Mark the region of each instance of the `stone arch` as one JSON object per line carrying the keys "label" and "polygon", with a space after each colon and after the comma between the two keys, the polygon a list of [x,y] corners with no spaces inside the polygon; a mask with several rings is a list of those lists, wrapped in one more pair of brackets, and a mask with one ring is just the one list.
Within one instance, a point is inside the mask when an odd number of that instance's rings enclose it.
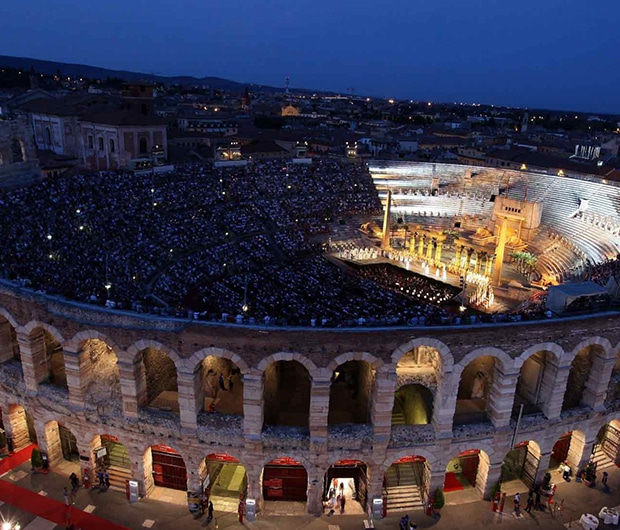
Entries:
{"label": "stone arch", "polygon": [[44,425],[45,441],[50,465],[54,466],[64,460],[71,461],[79,460],[80,452],[79,444],[76,436],[64,421],[54,419],[47,421]]}
{"label": "stone arch", "polygon": [[196,401],[196,408],[198,412],[216,410],[221,413],[243,416],[243,393],[244,385],[243,374],[250,373],[250,368],[240,356],[232,351],[213,347],[198,350],[184,363],[193,380],[193,389]]}
{"label": "stone arch", "polygon": [[44,322],[36,320],[30,321],[24,326],[17,328],[17,331],[29,336],[35,328],[41,328],[47,332],[55,338],[61,345],[64,344],[65,340],[63,336],[57,328]]}
{"label": "stone arch", "polygon": [[134,365],[140,367],[139,372],[135,371],[136,379],[136,394],[139,407],[152,407],[170,412],[179,413],[179,374],[184,372],[179,368],[183,366],[182,360],[175,351],[156,341],[142,339],[133,344],[126,352]]}
{"label": "stone arch", "polygon": [[557,344],[547,342],[549,343],[539,343],[529,347],[520,355],[514,360],[514,367],[520,369],[524,363],[530,357],[541,351],[547,351],[552,353],[557,363],[560,363],[565,355],[563,348]]}
{"label": "stone arch", "polygon": [[454,364],[454,358],[448,346],[444,343],[436,339],[423,337],[414,339],[398,347],[392,354],[391,359],[393,364],[396,365],[402,356],[414,349],[420,346],[427,346],[433,348],[438,351],[441,359],[442,370],[444,373],[448,373],[452,371]]}
{"label": "stone arch", "polygon": [[538,480],[540,470],[546,467],[546,463],[540,461],[542,454],[540,445],[523,434],[523,437],[518,439],[514,447],[509,448],[504,457],[501,470],[502,481],[517,480],[521,480],[526,488],[533,489]]}
{"label": "stone arch", "polygon": [[27,336],[28,346],[26,352],[22,352],[22,358],[26,383],[32,378],[35,387],[40,384],[51,384],[60,388],[68,389],[65,359],[64,339],[56,328],[40,321],[31,321],[20,330]]}
{"label": "stone arch", "polygon": [[549,419],[554,413],[551,407],[556,389],[557,368],[561,362],[564,352],[560,346],[554,343],[539,343],[525,350],[515,361],[515,368],[519,369],[513,405],[513,418],[522,404],[524,416],[541,412]]}
{"label": "stone arch", "polygon": [[376,369],[379,370],[384,364],[382,360],[366,352],[348,352],[338,356],[331,361],[327,368],[328,372],[333,372],[339,366],[349,361],[365,361]]}
{"label": "stone arch", "polygon": [[[260,481],[262,488],[262,497],[264,501],[277,500],[283,500],[308,502],[310,500],[308,495],[311,477],[316,478],[314,467],[308,463],[306,459],[288,454],[286,455],[270,456],[263,464],[261,470]],[[276,480],[280,483],[280,493],[269,499],[271,483]],[[282,472],[281,465],[288,467],[287,472]],[[301,468],[297,465],[301,463]]]}
{"label": "stone arch", "polygon": [[16,322],[8,312],[0,308],[0,364],[6,362],[14,360],[21,363],[21,354],[19,344],[17,337]]}
{"label": "stone arch", "polygon": [[562,359],[562,366],[569,367],[581,350],[594,346],[598,346],[602,350],[604,359],[609,359],[613,358],[614,349],[610,341],[603,337],[596,336],[583,340],[575,346],[572,350],[565,352],[565,353]]}
{"label": "stone arch", "polygon": [[487,356],[489,357],[493,357],[501,363],[501,367],[505,370],[510,369],[514,364],[513,359],[504,351],[495,347],[484,347],[473,350],[466,355],[455,365],[455,372],[461,372],[473,361],[478,358]]}
{"label": "stone arch", "polygon": [[261,367],[267,359],[271,361],[262,369],[263,389],[263,400],[264,426],[283,426],[304,428],[309,428],[310,408],[313,380],[312,372],[308,367],[316,367],[313,363],[300,354],[282,353],[273,355],[261,362]]}
{"label": "stone arch", "polygon": [[[366,424],[370,422],[373,395],[375,394],[377,368],[367,360],[365,355],[345,355],[338,357],[344,361],[335,366],[331,373],[331,380],[329,388],[328,405],[328,425],[347,424]],[[330,367],[335,363],[331,362]]]}
{"label": "stone arch", "polygon": [[212,356],[230,360],[240,369],[242,374],[248,373],[250,369],[248,365],[242,357],[236,353],[225,349],[211,346],[197,351],[189,358],[184,360],[183,363],[184,367],[193,373],[199,368],[201,362],[207,357]]}
{"label": "stone arch", "polygon": [[278,352],[262,359],[257,367],[260,373],[264,373],[265,369],[272,363],[278,361],[296,361],[303,365],[308,371],[311,376],[317,369],[317,367],[313,361],[301,354],[290,352]]}
{"label": "stone arch", "polygon": [[124,353],[122,348],[118,346],[115,340],[108,335],[103,334],[95,330],[85,330],[78,333],[68,340],[65,346],[67,350],[72,351],[79,352],[80,348],[89,340],[95,339],[106,343],[113,351],[119,361],[121,361],[121,357]]}
{"label": "stone arch", "polygon": [[144,473],[144,489],[148,492],[155,486],[178,490],[187,491],[188,481],[189,475],[186,463],[190,460],[180,451],[164,443],[160,444],[152,444],[146,447],[142,454],[142,469]]}
{"label": "stone arch", "polygon": [[[444,492],[450,493],[458,488],[450,489],[451,485],[467,482],[476,490],[480,499],[484,498],[488,489],[488,478],[490,470],[491,462],[490,454],[485,443],[480,444],[476,441],[471,441],[466,444],[467,448],[462,450],[449,452],[451,459],[449,460],[445,471],[446,475],[444,482]],[[456,483],[450,475],[462,475]]]}
{"label": "stone arch", "polygon": [[161,343],[160,342],[148,339],[140,339],[131,345],[127,350],[127,357],[134,363],[138,354],[149,348],[156,349],[166,354],[174,363],[177,371],[183,371],[183,360],[176,351]]}
{"label": "stone arch", "polygon": [[[614,359],[612,345],[607,339],[600,337],[592,337],[582,341],[574,347],[572,351],[565,356],[562,363],[564,367],[570,367],[568,374],[562,407],[562,411],[582,406],[595,407],[602,404],[606,396],[610,379],[612,375],[613,365],[610,361]],[[603,384],[605,388],[600,388]]]}
{"label": "stone arch", "polygon": [[15,330],[17,331],[20,327],[17,321],[10,312],[6,309],[2,307],[0,307],[0,316],[4,317]]}
{"label": "stone arch", "polygon": [[440,458],[431,452],[421,447],[413,447],[415,448],[402,449],[394,453],[388,454],[379,467],[380,473],[385,473],[392,464],[402,458],[413,455],[419,456],[423,457],[432,469],[438,465]]}
{"label": "stone arch", "polygon": [[[241,496],[244,498],[248,497],[250,484],[250,476],[248,468],[244,463],[242,458],[240,452],[231,447],[227,447],[225,451],[215,452],[209,452],[201,458],[195,476],[203,483],[207,476],[209,476],[209,485],[212,496],[237,497]],[[219,509],[226,512],[237,511],[237,505],[220,506]],[[254,494],[257,486],[258,477],[254,477],[252,485],[254,488]],[[220,480],[221,476],[225,479]],[[262,466],[260,470],[262,473]]]}

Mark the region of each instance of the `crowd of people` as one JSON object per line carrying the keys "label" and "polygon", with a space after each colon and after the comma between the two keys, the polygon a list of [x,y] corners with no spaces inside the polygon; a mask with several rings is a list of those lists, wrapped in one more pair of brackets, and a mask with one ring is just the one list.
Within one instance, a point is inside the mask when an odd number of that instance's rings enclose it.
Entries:
{"label": "crowd of people", "polygon": [[[320,158],[310,166],[293,164],[282,160],[257,161],[246,168],[215,168],[209,163],[194,163],[177,167],[171,174],[141,175],[123,171],[70,174],[0,194],[0,222],[4,235],[0,253],[0,276],[31,289],[77,301],[161,315],[222,321],[292,325],[331,326],[453,323],[455,317],[440,307],[454,296],[454,288],[430,278],[387,265],[365,266],[355,273],[333,264],[321,254],[315,235],[323,233],[328,237],[330,224],[351,215],[381,216],[381,202],[365,166]],[[596,281],[617,271],[617,261],[592,270],[590,276]],[[370,247],[352,258],[373,259],[379,252]]]}

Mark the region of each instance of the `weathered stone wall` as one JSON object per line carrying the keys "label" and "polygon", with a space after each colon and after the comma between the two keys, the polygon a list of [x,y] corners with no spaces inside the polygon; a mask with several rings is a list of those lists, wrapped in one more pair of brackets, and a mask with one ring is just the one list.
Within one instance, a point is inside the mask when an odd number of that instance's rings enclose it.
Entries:
{"label": "weathered stone wall", "polygon": [[277,422],[280,405],[278,399],[280,384],[280,362],[270,364],[265,370],[263,382],[264,410],[264,423],[267,425],[273,425]]}
{"label": "weathered stone wall", "polygon": [[567,393],[564,400],[563,409],[573,408],[580,405],[592,367],[593,361],[589,351],[584,349],[578,353],[572,363],[568,378],[568,387],[572,391]]}
{"label": "weathered stone wall", "polygon": [[26,117],[19,117],[6,121],[0,121],[0,187],[10,187],[26,185],[42,178],[33,141],[33,132],[30,123]]}
{"label": "weathered stone wall", "polygon": [[[569,449],[571,464],[582,465],[601,427],[619,416],[620,404],[608,395],[619,349],[620,321],[616,315],[603,315],[588,319],[486,327],[328,330],[257,328],[212,325],[116,313],[47,298],[0,285],[0,313],[17,335],[22,364],[7,359],[0,367],[0,406],[9,434],[28,433],[19,405],[30,411],[42,448],[54,447],[53,434],[45,430],[49,421],[60,422],[75,434],[80,453],[93,459],[91,452],[100,434],[115,435],[128,450],[133,476],[139,480],[144,493],[149,487],[150,465],[144,451],[153,444],[171,445],[184,458],[190,474],[187,484],[193,488],[206,452],[229,453],[247,468],[250,494],[260,499],[260,474],[265,462],[287,455],[303,463],[309,474],[309,511],[320,511],[320,495],[311,483],[320,484],[329,465],[341,459],[361,459],[368,464],[371,497],[380,496],[382,476],[391,463],[404,456],[421,455],[427,460],[432,484],[441,486],[447,462],[462,451],[478,449],[486,454],[476,487],[482,494],[497,480],[505,454],[510,451],[510,414],[522,365],[537,352],[551,352],[543,379],[546,396],[542,414],[524,416],[516,442],[534,441],[540,449],[542,471],[547,468],[554,442],[568,431],[580,431]],[[409,426],[395,438],[390,429],[398,363],[403,356],[423,347],[441,361],[435,376],[433,425]],[[364,360],[377,373],[372,393],[370,370],[359,373],[359,385],[370,398],[372,425],[359,425],[344,429],[327,430],[330,379],[336,369],[350,360]],[[242,371],[244,416],[234,421],[228,416],[214,414],[198,426],[199,384],[195,384],[204,358],[220,358],[213,367],[233,363]],[[265,435],[262,417],[279,412],[278,391],[285,383],[285,374],[298,392],[305,380],[310,398],[310,435]],[[474,389],[470,380],[481,367],[491,375],[488,412],[493,424],[452,426],[460,380]],[[150,349],[170,363],[158,373],[167,386],[177,372],[181,416],[138,408],[146,392],[157,393],[157,378],[142,380],[142,352]],[[109,409],[92,406],[88,399],[95,363],[114,364],[108,353],[118,360],[121,399]],[[37,364],[45,347],[41,328],[61,346],[67,372],[68,392],[37,382]],[[587,352],[593,367],[585,382],[583,406],[562,412],[562,402],[570,381],[571,366],[579,351]],[[277,361],[300,363],[278,379]],[[88,349],[87,340],[104,341],[110,352]],[[9,348],[13,335],[0,333],[0,352]],[[435,372],[432,364],[423,369]]]}

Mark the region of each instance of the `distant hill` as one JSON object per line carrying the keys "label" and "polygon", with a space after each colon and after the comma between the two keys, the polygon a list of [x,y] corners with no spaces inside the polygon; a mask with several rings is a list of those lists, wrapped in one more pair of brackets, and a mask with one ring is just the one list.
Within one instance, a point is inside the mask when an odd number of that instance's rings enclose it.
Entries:
{"label": "distant hill", "polygon": [[59,71],[65,76],[91,78],[95,79],[118,78],[128,81],[136,81],[155,82],[169,84],[177,84],[185,86],[203,86],[215,89],[231,91],[243,91],[244,87],[249,86],[255,91],[280,92],[284,89],[249,83],[241,83],[217,77],[207,76],[199,78],[191,76],[164,76],[160,75],[109,69],[92,66],[44,60],[0,55],[0,66],[19,68],[26,70],[32,68],[39,73],[52,75]]}

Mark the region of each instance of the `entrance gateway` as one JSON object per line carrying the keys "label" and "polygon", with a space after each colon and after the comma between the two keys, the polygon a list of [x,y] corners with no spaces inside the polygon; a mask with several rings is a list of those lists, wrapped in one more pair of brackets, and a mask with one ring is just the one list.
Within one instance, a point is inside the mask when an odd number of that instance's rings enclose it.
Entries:
{"label": "entrance gateway", "polygon": [[[338,497],[345,495],[346,513],[366,513],[368,496],[368,486],[367,467],[364,462],[357,460],[340,460],[330,467],[327,472],[324,479],[324,491],[323,498],[329,508],[338,511]],[[354,508],[354,502],[359,503],[360,510]]]}
{"label": "entrance gateway", "polygon": [[173,449],[167,446],[161,445],[155,445],[151,447],[153,476],[155,486],[163,487],[183,491],[187,491],[187,473],[185,464],[183,458]]}
{"label": "entrance gateway", "polygon": [[307,472],[302,463],[288,457],[284,457],[273,460],[266,465],[263,472],[263,498],[267,501],[276,501],[280,500],[289,501],[306,502],[308,482]]}
{"label": "entrance gateway", "polygon": [[422,508],[426,499],[428,499],[430,483],[430,468],[425,458],[421,456],[413,455],[401,458],[392,464],[384,475],[383,490],[383,498],[385,510],[388,514],[394,511]]}

